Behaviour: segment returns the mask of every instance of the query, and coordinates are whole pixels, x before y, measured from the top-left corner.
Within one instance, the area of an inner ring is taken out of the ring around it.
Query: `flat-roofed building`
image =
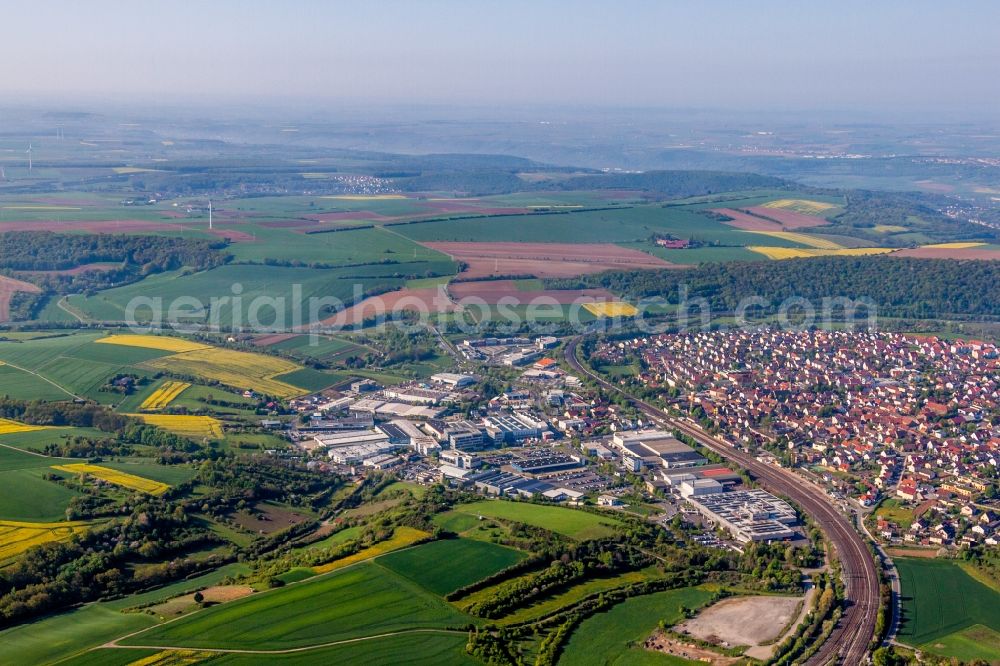
[[[473,375],[469,375],[449,372],[433,374],[430,378],[433,382],[439,383],[454,388],[462,388],[474,384],[478,379]]]
[[[641,458],[646,464],[672,468],[696,466],[707,462],[704,457],[669,433],[659,430],[645,430],[618,432],[612,437],[612,443],[622,454]]]
[[[753,541],[769,541],[789,539],[794,536],[794,531],[788,526],[797,523],[797,517],[793,508],[786,502],[762,490],[755,489],[730,492],[721,492],[703,495],[692,495],[687,499],[703,515],[726,529],[737,539],[744,542]]]

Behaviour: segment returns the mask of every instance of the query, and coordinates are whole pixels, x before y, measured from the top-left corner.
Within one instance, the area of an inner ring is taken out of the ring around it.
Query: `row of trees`
[[[661,298],[672,304],[687,303],[691,317],[697,319],[701,313],[701,304],[707,303],[715,316],[734,311],[749,298],[762,299],[746,311],[749,316],[776,315],[786,299],[804,298],[820,313],[823,298],[845,298],[873,303],[878,315],[909,318],[950,317],[996,318],[1000,312],[1000,261],[922,259],[888,256],[863,257],[821,257],[765,262],[738,262],[704,265],[685,271],[614,271],[580,278],[548,281],[549,288],[585,288],[602,287],[635,299]],[[869,313],[865,307],[858,307],[857,316],[866,318]],[[842,317],[842,312],[834,311],[831,316]]]

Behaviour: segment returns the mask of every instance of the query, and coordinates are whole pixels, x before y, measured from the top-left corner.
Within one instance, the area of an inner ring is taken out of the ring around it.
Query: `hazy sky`
[[[274,101],[308,98],[350,103],[545,104],[677,107],[989,111],[1000,107],[1000,2],[971,0],[959,3],[917,0],[684,0],[560,0],[438,0],[321,2],[317,0],[85,0],[0,0],[5,63],[0,73],[0,99],[7,103],[39,95],[92,96],[115,101],[139,100],[177,101],[191,96],[252,97]]]

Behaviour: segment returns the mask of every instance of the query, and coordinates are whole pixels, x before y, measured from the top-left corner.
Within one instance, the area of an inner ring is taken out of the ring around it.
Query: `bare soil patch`
[[[203,598],[201,603],[208,604],[218,604],[236,600],[248,596],[254,592],[254,588],[247,586],[233,585],[229,586],[214,586],[199,591]],[[201,605],[194,600],[195,592],[170,599],[160,604],[149,607],[149,610],[163,617],[177,616],[194,610]]]
[[[521,275],[531,275],[538,278],[559,277],[569,277],[615,269],[657,269],[681,267],[640,251],[611,244],[524,243],[508,242],[428,242],[423,245],[442,252],[468,265],[461,277],[477,277]]]
[[[779,223],[764,219],[733,209],[721,208],[723,209],[711,209],[713,213],[724,215],[732,219],[723,223],[742,230],[751,231],[782,231],[783,227]]]
[[[746,211],[755,215],[765,217],[778,223],[786,229],[790,230],[823,226],[829,224],[828,220],[816,216],[803,214],[798,212],[774,208],[762,207],[751,207],[746,209]]]
[[[9,320],[10,314],[10,301],[14,294],[18,292],[39,293],[41,290],[38,286],[27,282],[4,276],[0,276],[0,322],[5,322]]]
[[[166,231],[184,228],[172,223],[141,220],[100,220],[96,221],[74,220],[64,221],[42,220],[23,220],[21,221],[5,221],[0,224],[0,232],[11,231],[32,231],[41,230],[58,232],[73,231],[86,231],[92,233],[125,233],[147,231]]]
[[[795,616],[803,602],[803,597],[763,596],[750,596],[725,599],[703,610],[695,617],[675,626],[673,631],[689,634],[693,637],[727,647],[742,646],[756,646],[776,639]]]
[[[257,504],[254,513],[243,511],[232,514],[233,520],[242,528],[256,533],[267,534],[273,533],[303,522],[308,519],[307,515],[288,509],[265,504]]]
[[[728,657],[693,643],[689,643],[666,635],[662,631],[658,630],[647,639],[644,645],[646,649],[655,651],[693,661],[698,661],[715,666],[727,666],[741,662],[741,657]]]
[[[277,334],[264,335],[254,338],[253,342],[255,346],[264,347],[276,344],[295,337],[299,334],[293,333],[279,333]]]
[[[435,312],[450,312],[455,310],[455,305],[448,298],[446,294],[433,287],[416,289],[403,289],[367,298],[360,302],[322,321],[321,324],[340,326],[359,323],[367,319],[391,315],[402,311]]]
[[[886,551],[891,557],[906,557],[932,559],[937,558],[940,549],[914,548],[887,548]]]
[[[901,250],[896,252],[895,256],[911,257],[918,258],[938,258],[961,259],[988,260],[1000,260],[1000,250],[993,249],[971,248],[938,248],[924,247],[922,248],[914,248]]]
[[[210,230],[206,229],[205,231],[210,234],[227,239],[233,242],[241,242],[254,241],[257,239],[252,235],[242,231],[238,231],[230,229],[216,229],[214,228]]]

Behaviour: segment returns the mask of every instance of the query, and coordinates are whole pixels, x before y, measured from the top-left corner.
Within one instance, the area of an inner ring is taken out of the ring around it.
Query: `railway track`
[[[565,350],[566,361],[575,371],[589,377],[606,389],[622,394],[638,409],[661,425],[675,429],[692,438],[706,448],[743,467],[764,486],[795,501],[818,525],[836,551],[841,563],[845,587],[845,600],[842,617],[829,637],[807,663],[819,666],[834,663],[853,666],[867,662],[869,644],[874,634],[880,600],[878,571],[864,540],[832,504],[822,490],[789,470],[764,463],[710,435],[693,423],[668,417],[659,409],[627,393],[584,366],[577,360],[576,351],[580,341],[578,337],[570,341]]]

